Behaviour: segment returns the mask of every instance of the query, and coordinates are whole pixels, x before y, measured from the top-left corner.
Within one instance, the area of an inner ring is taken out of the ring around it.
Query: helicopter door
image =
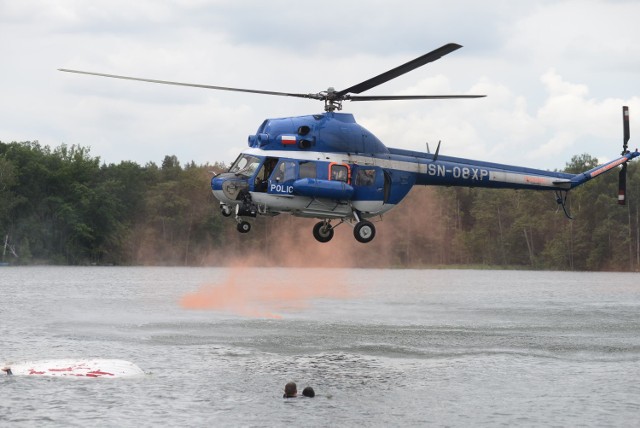
[[[380,167],[374,166],[359,166],[354,166],[353,176],[354,200],[367,205],[367,208],[362,210],[369,212],[374,212],[381,208],[386,201],[386,197],[385,184],[386,184],[385,175]]]
[[[386,170],[383,170],[384,174],[384,197],[383,201],[386,205],[390,197],[391,189],[391,184],[392,182],[390,173]]]
[[[254,191],[263,193],[267,192],[269,185],[268,181],[278,161],[279,158],[267,157],[265,161],[260,169],[256,175],[254,181]]]
[[[293,195],[293,183],[297,177],[297,162],[292,160],[281,160],[276,166],[268,181],[268,188],[267,193],[271,194],[286,195]]]

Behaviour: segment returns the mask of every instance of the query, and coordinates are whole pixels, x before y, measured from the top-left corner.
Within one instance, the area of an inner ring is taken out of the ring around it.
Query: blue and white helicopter
[[[351,224],[356,241],[367,243],[374,239],[376,230],[372,221],[398,205],[414,185],[461,186],[554,191],[558,202],[569,218],[565,203],[568,191],[620,165],[618,203],[625,204],[626,163],[640,154],[637,149],[632,153],[626,148],[629,136],[628,108],[623,106],[624,142],[621,156],[609,162],[579,174],[554,172],[439,155],[440,143],[433,154],[387,147],[374,135],[355,121],[353,115],[340,112],[343,101],[370,101],[469,98],[479,98],[485,95],[433,95],[367,96],[357,95],[433,61],[462,47],[458,44],[450,43],[393,69],[340,91],[330,88],[323,92],[304,94],[224,87],[122,76],[65,69],[61,71],[156,83],[279,96],[306,98],[324,101],[324,113],[305,116],[268,119],[261,124],[256,133],[248,138],[249,148],[243,151],[226,172],[212,178],[211,187],[224,216],[234,216],[239,233],[248,233],[251,228],[250,220],[258,215],[273,216],[283,213],[320,220],[313,228],[313,236],[320,242],[330,242],[337,226],[344,223]]]

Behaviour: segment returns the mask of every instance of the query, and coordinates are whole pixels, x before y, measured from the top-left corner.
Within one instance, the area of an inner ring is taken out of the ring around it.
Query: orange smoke
[[[224,231],[225,245],[202,256],[201,263],[207,266],[229,266],[240,260],[245,266],[285,267],[378,268],[385,268],[397,266],[420,266],[446,264],[448,260],[447,256],[452,246],[451,226],[448,222],[449,215],[434,188],[416,186],[397,208],[384,215],[384,222],[377,217],[371,218],[377,230],[375,239],[365,245],[355,240],[352,227],[348,224],[331,223],[336,226],[334,239],[327,243],[319,243],[312,237],[312,229],[317,219],[298,218],[285,214],[274,217],[259,217],[254,220],[254,227],[249,234],[239,234],[234,226]]]
[[[231,269],[229,276],[222,284],[214,285],[203,285],[195,292],[184,295],[179,303],[183,308],[204,310],[208,309],[228,312],[242,316],[266,318],[282,318],[281,312],[299,311],[308,308],[314,299],[345,299],[353,297],[345,282],[326,282],[327,274],[319,271],[307,270],[248,269],[243,267],[236,267]]]

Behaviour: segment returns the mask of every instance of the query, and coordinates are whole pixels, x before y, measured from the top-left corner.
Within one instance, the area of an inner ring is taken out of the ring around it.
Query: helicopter
[[[361,102],[372,101],[481,98],[486,95],[359,95],[364,92],[438,59],[462,47],[455,43],[448,43],[413,60],[345,89],[337,90],[332,87],[316,93],[289,93],[167,81],[67,69],[59,71],[146,82],[209,89],[312,99],[324,102],[324,113],[301,116],[266,119],[248,139],[248,148],[241,153],[226,172],[214,175],[211,180],[212,193],[219,200],[222,216],[235,218],[239,233],[248,233],[251,229],[250,218],[288,213],[294,216],[319,219],[312,231],[316,240],[323,243],[331,241],[337,226],[345,223],[352,226],[355,239],[363,244],[374,240],[377,231],[373,222],[398,205],[415,185],[456,186],[553,191],[566,216],[571,218],[566,205],[567,197],[570,190],[620,165],[618,203],[626,204],[626,163],[640,155],[637,149],[632,152],[628,150],[629,130],[628,108],[623,106],[623,151],[616,159],[579,174],[564,173],[439,155],[440,141],[434,153],[416,151],[387,147],[372,133],[357,123],[353,115],[341,112],[343,101]]]

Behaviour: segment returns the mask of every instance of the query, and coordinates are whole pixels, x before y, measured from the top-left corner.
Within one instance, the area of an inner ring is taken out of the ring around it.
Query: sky
[[[631,149],[640,127],[640,1],[604,0],[531,1],[411,0],[379,1],[199,0],[0,0],[0,142],[37,141],[53,148],[62,144],[89,147],[91,155],[108,164],[125,161],[161,163],[165,155],[175,155],[181,163],[232,162],[264,119],[320,113],[324,109],[320,101],[153,84],[58,72],[58,67],[155,79],[283,92],[316,93],[332,86],[342,90],[453,41],[464,48],[362,94],[367,95],[422,94],[486,94],[483,99],[364,102],[345,103],[343,109],[390,147],[422,151],[442,140],[440,154],[545,169],[561,169],[575,155],[587,153],[604,162],[620,154],[622,142],[622,105],[631,107]]]

